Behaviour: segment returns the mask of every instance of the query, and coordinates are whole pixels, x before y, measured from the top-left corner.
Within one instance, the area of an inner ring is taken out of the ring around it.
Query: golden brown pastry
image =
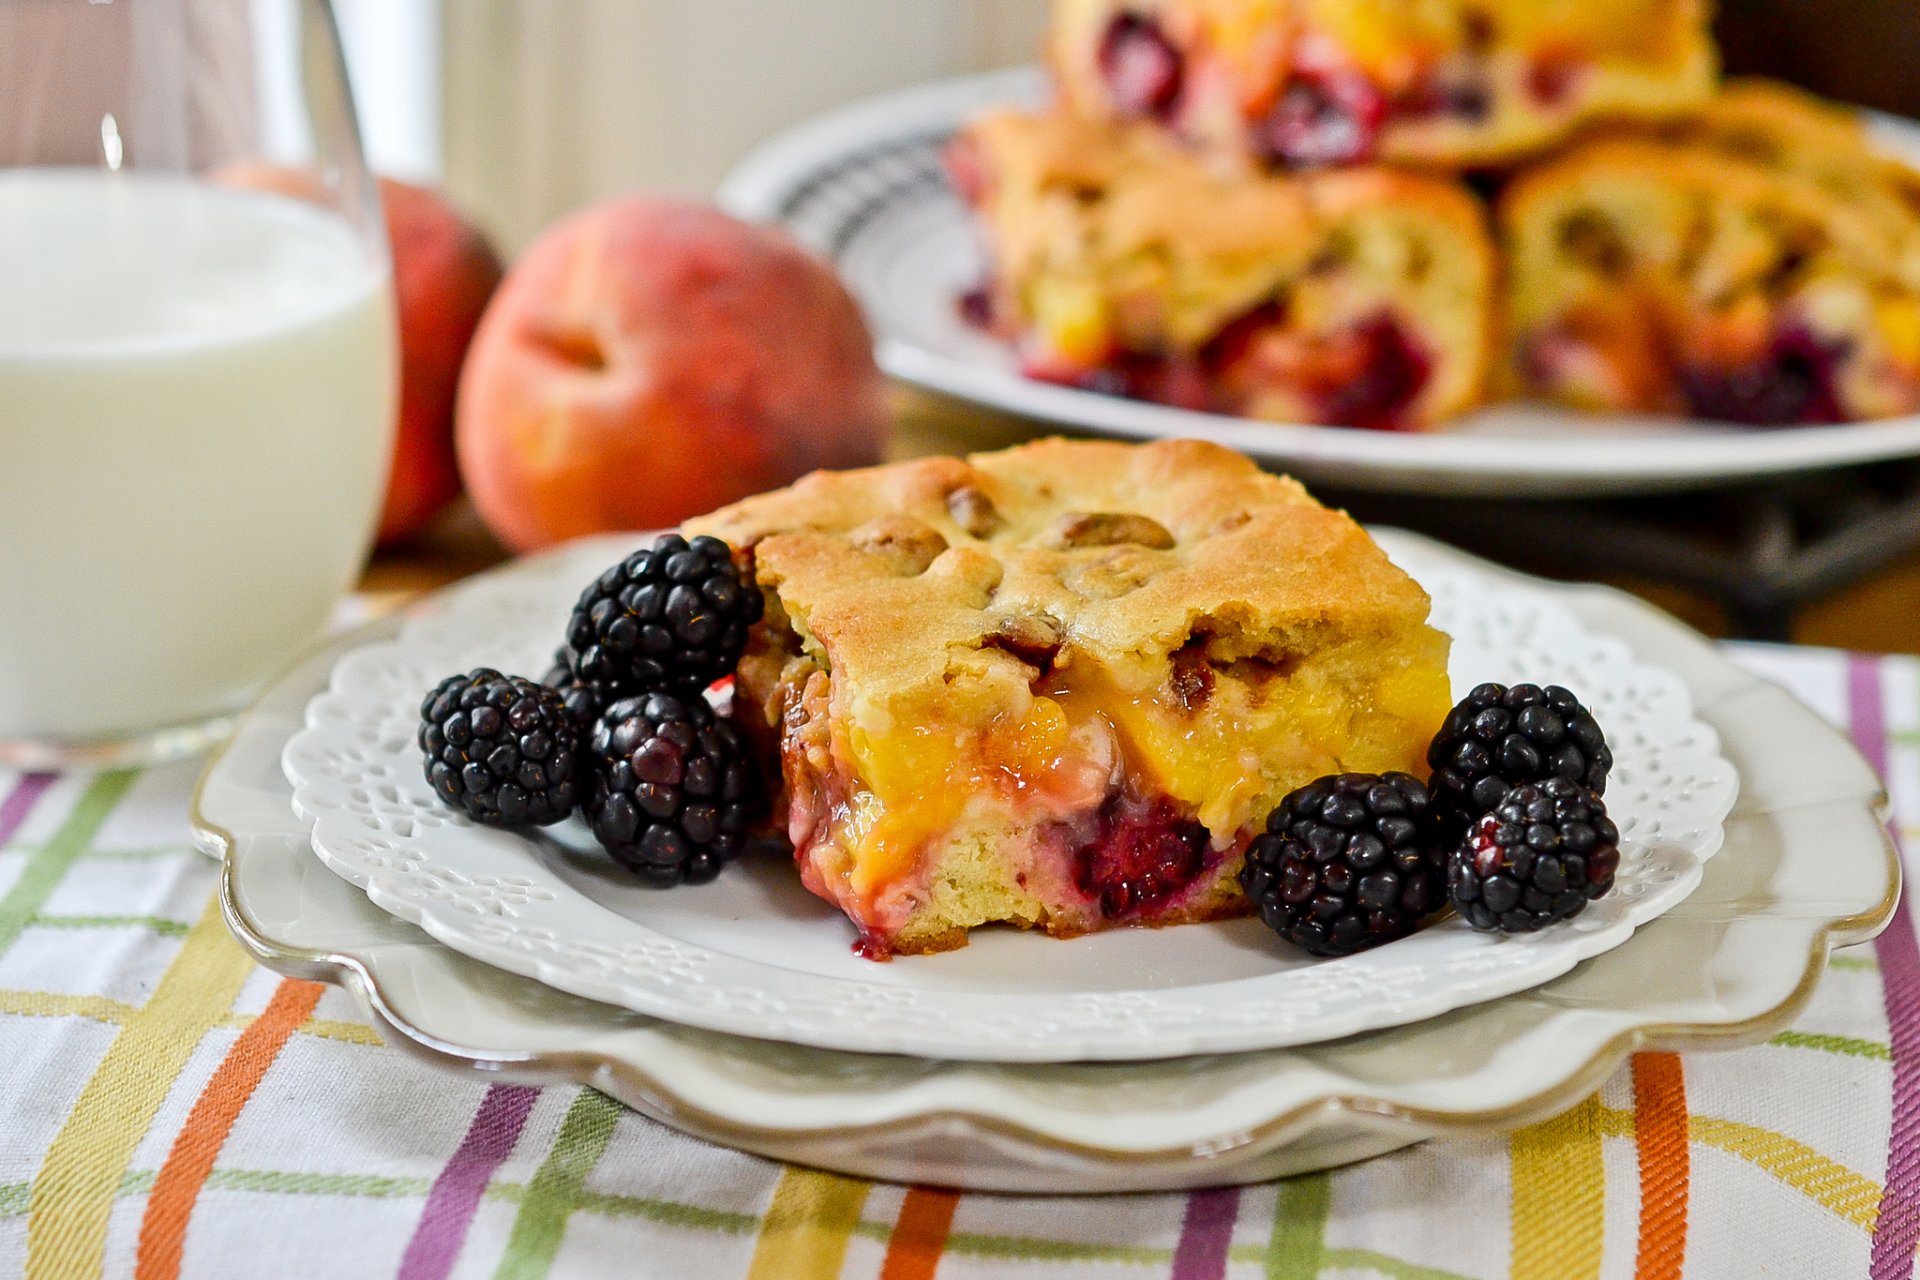
[[[1067,936],[1123,925],[1165,925],[1244,913],[1237,875],[1246,843],[1284,793],[1329,771],[1415,770],[1449,705],[1446,638],[1427,625],[1428,598],[1353,521],[1232,451],[1190,440],[1137,445],[1051,440],[995,453],[817,475],[689,523],[751,555],[768,608],[737,674],[738,713],[780,759],[782,812],[806,886],[847,912],[872,955],[955,949],[978,925],[1003,921]]]
[[[1065,115],[999,112],[975,120],[953,149],[954,179],[977,209],[993,265],[986,309],[993,327],[1016,342],[1025,368],[1032,376],[1179,405],[1280,421],[1397,429],[1424,428],[1480,402],[1488,368],[1495,267],[1481,205],[1451,180],[1374,168],[1276,176],[1220,172],[1147,125],[1113,125]]]

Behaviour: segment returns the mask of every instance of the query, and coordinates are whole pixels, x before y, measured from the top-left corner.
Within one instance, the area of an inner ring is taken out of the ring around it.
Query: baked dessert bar
[[[1067,107],[1078,114],[1156,121],[1215,155],[1271,166],[1305,167],[1387,161],[1447,167],[1499,164],[1557,143],[1578,126],[1600,117],[1656,118],[1700,104],[1712,90],[1717,64],[1702,0],[1153,0],[1056,0],[1049,55]]]
[[[1343,770],[1416,770],[1449,704],[1446,638],[1427,624],[1428,598],[1353,521],[1233,452],[1191,440],[1138,445],[1052,440],[966,459],[932,458],[853,472],[822,473],[690,523],[750,554],[767,606],[735,678],[736,713],[780,762],[782,812],[806,886],[847,913],[871,956],[962,947],[971,928],[998,921],[1069,936],[1121,925],[1196,922],[1245,912],[1237,875],[1245,845],[1280,797],[1317,776]]]
[[[1480,402],[1488,369],[1494,269],[1491,243],[1479,202],[1453,181],[1373,168],[1282,176],[1220,173],[1148,125],[1102,123],[1068,115],[998,112],[973,121],[950,152],[955,183],[977,209],[992,263],[981,318],[1015,344],[1030,376],[1178,405],[1280,421],[1401,429],[1421,429]]]
[[[1508,260],[1506,312],[1516,390],[1586,408],[1683,414],[1757,425],[1835,422],[1891,416],[1920,410],[1920,215],[1916,215],[1915,176],[1872,148],[1860,123],[1835,109],[1776,86],[1737,84],[1700,116],[1645,135],[1593,140],[1518,177],[1501,199],[1498,218]]]

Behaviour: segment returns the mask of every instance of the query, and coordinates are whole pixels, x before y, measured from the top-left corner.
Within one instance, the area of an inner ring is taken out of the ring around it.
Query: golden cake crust
[[[1206,378],[1217,409],[1280,421],[1343,421],[1337,389],[1356,380],[1354,336],[1385,318],[1410,335],[1422,354],[1424,370],[1393,411],[1354,411],[1368,426],[1424,427],[1478,403],[1491,361],[1495,253],[1480,203],[1457,181],[1377,167],[1270,176],[1218,168],[1148,124],[1114,124],[1063,114],[1000,111],[978,117],[962,136],[955,168],[972,176],[972,193],[992,250],[994,317],[1042,377],[1085,375],[1132,356],[1170,361]],[[1221,372],[1218,339],[1265,308],[1282,343],[1242,373]]]
[[[688,526],[753,550],[756,571],[866,700],[943,702],[953,674],[1000,675],[1025,691],[1033,671],[1019,653],[1046,646],[1061,666],[1083,653],[1112,666],[1161,659],[1199,635],[1223,657],[1274,657],[1336,620],[1348,629],[1423,620],[1430,601],[1346,514],[1321,507],[1293,480],[1268,474],[1237,453],[1195,440],[1164,441],[1142,446],[1051,440],[969,459],[932,458],[859,471],[815,474],[786,490],[747,500]]]
[[[1476,275],[1492,276],[1491,253],[1481,206],[1463,186],[1443,178],[1384,168],[1346,169],[1278,177],[1222,171],[1177,146],[1149,125],[1117,125],[1065,114],[992,111],[970,121],[965,135],[992,160],[1008,186],[1039,191],[1054,189],[1103,196],[1097,215],[1089,208],[1077,227],[1039,223],[1028,242],[1009,235],[1014,228],[996,227],[996,250],[1008,254],[1005,270],[1022,275],[1034,268],[1033,257],[1062,249],[1059,237],[1070,234],[1109,270],[1143,254],[1190,260],[1234,260],[1270,279],[1306,269],[1322,251],[1331,222],[1376,210],[1397,208],[1444,225],[1460,237]]]

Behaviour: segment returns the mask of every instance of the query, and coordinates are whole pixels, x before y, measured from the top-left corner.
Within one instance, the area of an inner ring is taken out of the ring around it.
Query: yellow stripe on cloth
[[[21,990],[0,990],[0,1015],[43,1017],[78,1017],[110,1024],[122,1023],[135,1012],[134,1006],[105,997],[85,995],[71,995]]]
[[[1559,1117],[1514,1133],[1510,1139],[1511,1179],[1512,1280],[1590,1280],[1598,1275],[1602,1257],[1605,1201],[1602,1108],[1596,1095]]]
[[[838,1280],[851,1236],[856,1229],[871,1184],[863,1180],[790,1166],[783,1172],[764,1220],[746,1280]]]
[[[189,932],[147,1003],[125,1020],[55,1138],[31,1187],[25,1280],[76,1280],[101,1274],[109,1215],[132,1155],[195,1047],[226,1015],[251,969],[251,962],[226,934],[217,901],[212,901]]]
[[[1869,1231],[1873,1230],[1882,1193],[1881,1185],[1793,1138],[1766,1128],[1728,1119],[1694,1115],[1688,1121],[1689,1141],[1718,1149],[1754,1165],[1837,1216]],[[1635,1131],[1634,1111],[1599,1107],[1596,1127],[1606,1137],[1632,1136]]]
[[[1764,1128],[1732,1120],[1694,1116],[1688,1125],[1691,1140],[1714,1147],[1748,1161],[1845,1220],[1870,1232],[1874,1229],[1882,1193],[1881,1186],[1793,1138]]]

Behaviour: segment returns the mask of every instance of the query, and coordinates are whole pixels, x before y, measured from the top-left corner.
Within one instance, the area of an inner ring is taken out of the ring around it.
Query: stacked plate
[[[224,858],[223,899],[234,933],[269,967],[353,989],[391,1040],[447,1066],[533,1082],[586,1081],[678,1129],[757,1153],[874,1177],[1013,1191],[1120,1191],[1247,1181],[1363,1158],[1447,1131],[1524,1125],[1578,1100],[1635,1048],[1747,1044],[1780,1029],[1806,1001],[1832,947],[1869,938],[1889,919],[1899,884],[1874,773],[1828,726],[1782,691],[1730,666],[1702,639],[1627,596],[1531,581],[1409,535],[1381,532],[1383,546],[1434,595],[1436,624],[1454,635],[1457,688],[1485,679],[1559,681],[1580,691],[1610,732],[1618,761],[1607,799],[1624,832],[1619,888],[1571,925],[1516,939],[1476,934],[1454,919],[1365,955],[1323,962],[1296,955],[1252,921],[1113,933],[1072,941],[984,930],[961,952],[875,964],[853,955],[847,922],[803,890],[784,859],[748,860],[709,885],[655,893],[626,884],[577,829],[531,836],[481,828],[438,806],[422,778],[412,733],[421,692],[445,673],[481,665],[538,672],[577,588],[635,544],[634,537],[587,540],[464,583],[317,651],[269,690],[201,782],[194,819],[203,846]]]

